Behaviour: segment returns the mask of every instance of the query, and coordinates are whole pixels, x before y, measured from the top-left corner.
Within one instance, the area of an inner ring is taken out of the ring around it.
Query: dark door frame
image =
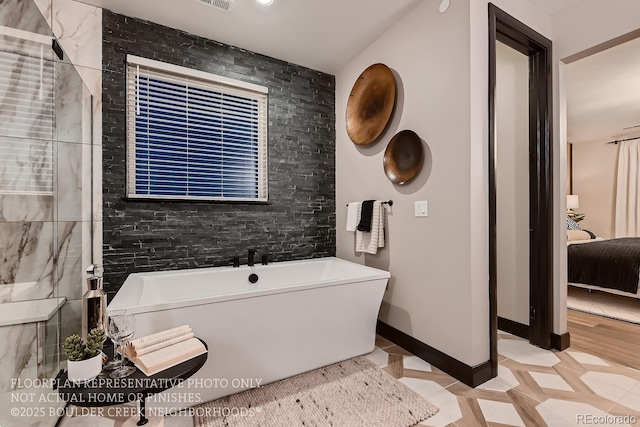
[[[553,331],[553,196],[552,151],[552,42],[494,5],[489,3],[489,286],[490,308],[490,358],[493,376],[497,375],[498,356],[497,351],[497,297],[496,198],[496,166],[495,162],[496,144],[495,92],[496,84],[496,40],[501,42],[529,57],[529,129],[530,177],[529,181],[530,207],[530,309],[529,340],[533,344],[546,349],[551,348],[551,335]]]

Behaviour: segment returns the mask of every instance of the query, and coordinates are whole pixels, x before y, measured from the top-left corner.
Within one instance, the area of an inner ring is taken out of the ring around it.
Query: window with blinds
[[[267,88],[169,64],[127,55],[127,196],[134,198],[152,198],[239,201],[267,201]]]
[[[54,70],[51,48],[51,37],[26,32],[3,27],[1,32],[3,40],[0,52],[0,129],[0,194],[37,195],[52,195],[54,186],[53,159],[53,146],[55,119],[53,90]]]

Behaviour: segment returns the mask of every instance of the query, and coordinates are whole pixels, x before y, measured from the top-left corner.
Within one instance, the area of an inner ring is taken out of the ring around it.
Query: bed
[[[568,230],[568,281],[569,285],[602,291],[629,297],[640,298],[640,238],[627,238],[605,239],[599,238],[585,231]]]

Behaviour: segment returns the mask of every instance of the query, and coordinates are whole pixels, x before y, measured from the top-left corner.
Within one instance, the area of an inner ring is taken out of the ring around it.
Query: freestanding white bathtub
[[[109,305],[108,309],[125,309],[136,316],[136,338],[188,323],[197,336],[207,343],[209,350],[207,362],[184,388],[170,390],[164,393],[188,393],[198,401],[167,403],[167,396],[149,399],[149,407],[179,408],[191,406],[371,352],[374,348],[377,315],[390,273],[333,257],[319,259],[274,263],[267,265],[194,269],[152,273],[136,273],[130,275]],[[254,285],[247,279],[252,272],[260,277]]]

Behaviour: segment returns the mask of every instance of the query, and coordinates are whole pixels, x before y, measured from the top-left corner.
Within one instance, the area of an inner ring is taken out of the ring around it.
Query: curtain
[[[640,142],[637,138],[636,140],[621,142],[618,159],[617,187],[616,194],[615,223],[615,237],[640,237],[640,179],[639,175],[640,171]]]

